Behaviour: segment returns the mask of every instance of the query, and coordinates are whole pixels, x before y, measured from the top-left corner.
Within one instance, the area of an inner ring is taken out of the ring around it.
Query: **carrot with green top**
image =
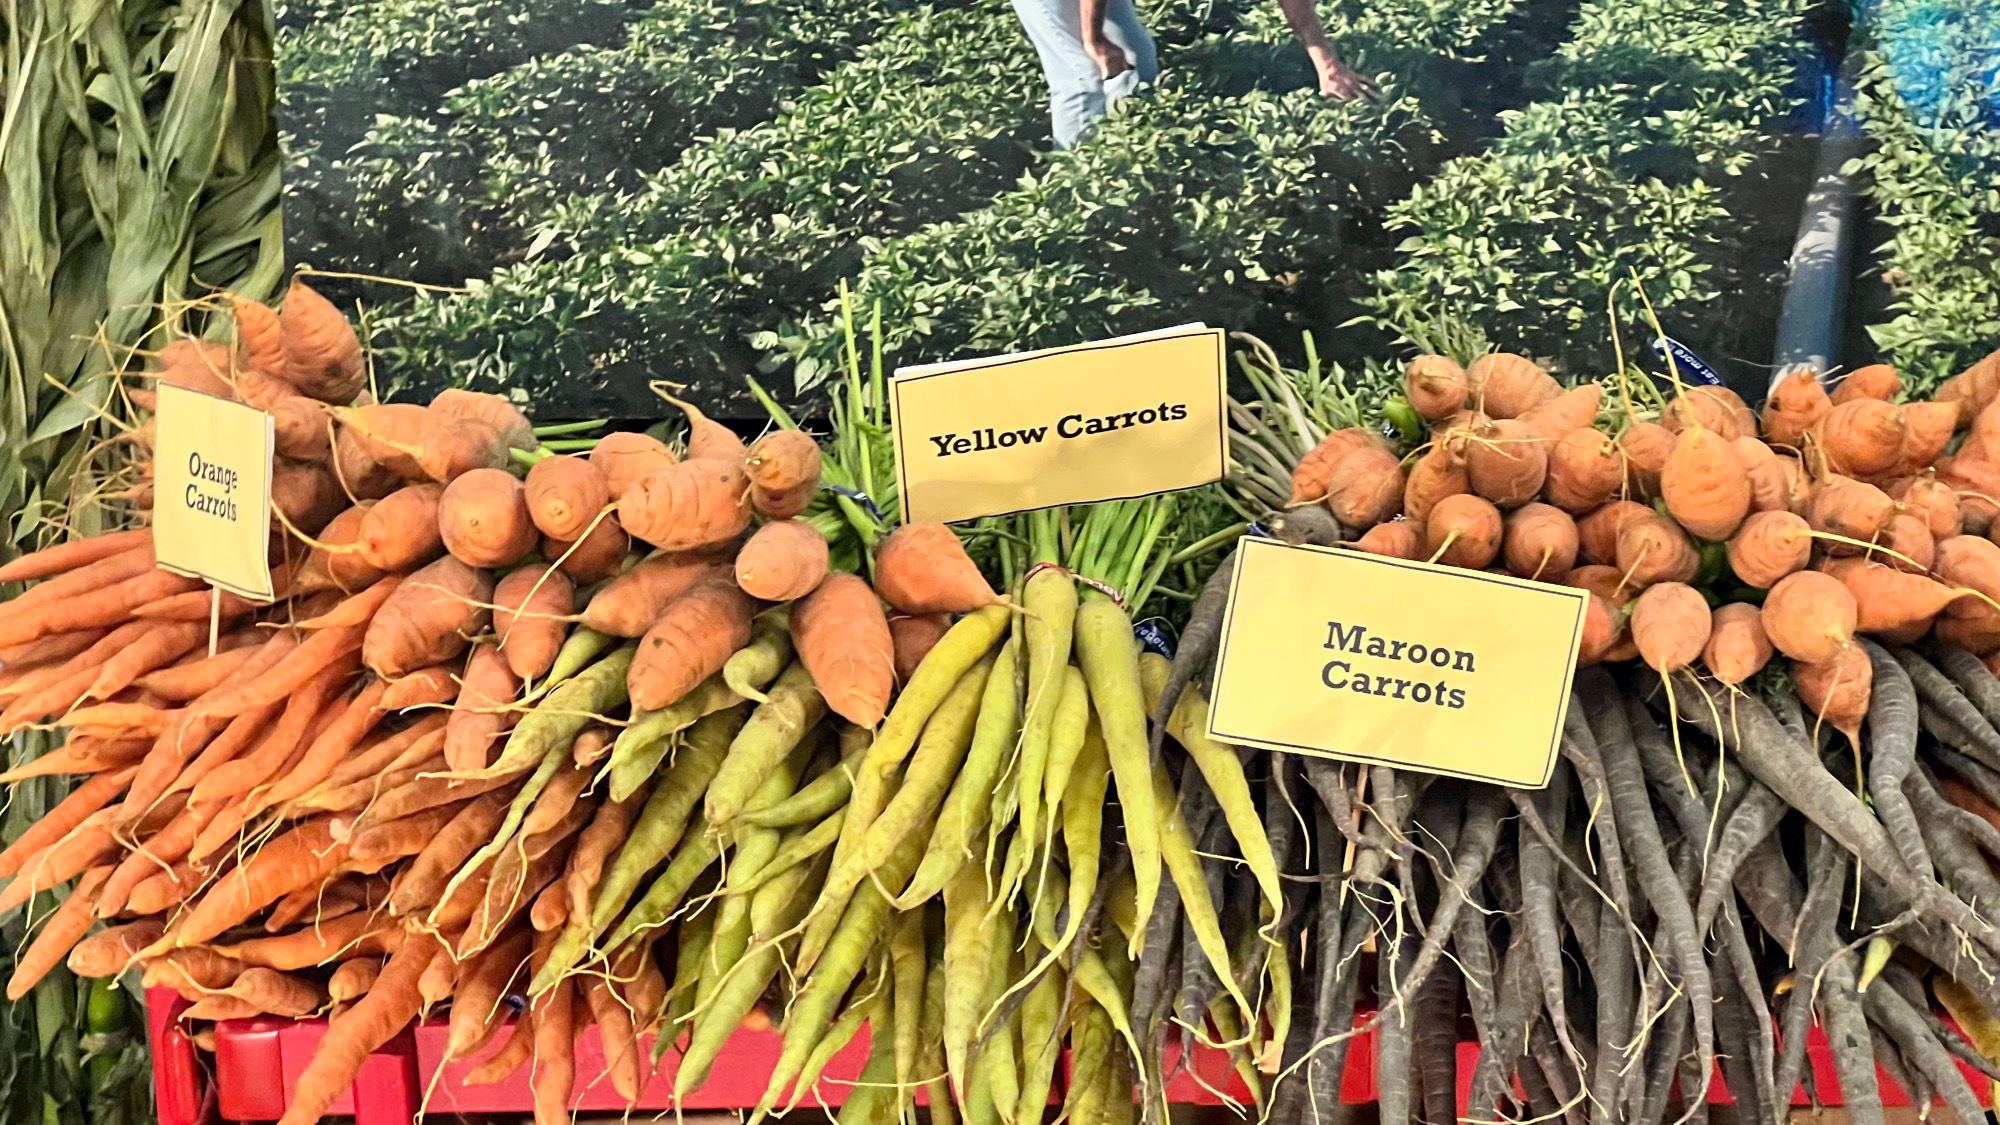
[[[728,753],[707,789],[704,802],[706,822],[718,826],[727,824],[749,804],[755,791],[827,712],[826,704],[803,665],[796,663],[779,675],[767,701],[754,710],[731,744]]]

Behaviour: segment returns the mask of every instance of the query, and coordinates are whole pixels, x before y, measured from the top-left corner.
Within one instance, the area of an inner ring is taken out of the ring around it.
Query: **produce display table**
[[[271,1121],[283,1116],[289,1093],[325,1030],[325,1021],[261,1019],[217,1023],[212,1073],[207,1072],[194,1044],[177,1026],[186,1002],[168,990],[150,990],[147,1006],[160,1125]],[[471,1064],[441,1060],[447,1029],[442,1022],[424,1022],[404,1031],[367,1061],[353,1087],[328,1108],[329,1115],[353,1116],[356,1125],[410,1125],[421,1113],[528,1113],[532,1103],[526,1065],[498,1084],[465,1087],[459,1079]],[[780,1035],[774,1030],[743,1030],[726,1047],[707,1084],[679,1106],[688,1110],[732,1110],[754,1106],[779,1055]],[[1250,1100],[1248,1091],[1222,1051],[1201,1047],[1166,1087],[1171,1102],[1211,1106]],[[576,1111],[618,1113],[629,1108],[602,1077],[603,1058],[594,1027],[577,1039],[577,1083],[571,1106]],[[801,1099],[801,1106],[839,1106],[866,1062],[869,1046],[865,1033],[833,1056],[817,1086]],[[1341,1088],[1344,1103],[1371,1103],[1377,1096],[1373,1035],[1362,1034],[1350,1046]],[[1832,1058],[1822,1033],[1815,1026],[1808,1041],[1808,1059],[1823,1104],[1842,1102]],[[677,1054],[669,1051],[633,1108],[652,1111],[673,1110],[672,1089]],[[1463,1114],[1478,1053],[1475,1042],[1458,1045],[1458,1096]],[[1908,1095],[1885,1074],[1879,1077],[1885,1105],[1909,1105]],[[1990,1104],[1989,1083],[1969,1068],[1961,1067],[1984,1104]],[[1733,1100],[1719,1074],[1708,1098],[1722,1105]],[[1068,1059],[1063,1060],[1054,1093],[1060,1096]],[[1809,1104],[1803,1089],[1794,1093],[1794,1104]]]

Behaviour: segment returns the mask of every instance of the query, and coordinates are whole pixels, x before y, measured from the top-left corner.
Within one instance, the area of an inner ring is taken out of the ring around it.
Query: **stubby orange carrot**
[[[1702,653],[1703,662],[1713,677],[1724,684],[1737,685],[1757,674],[1767,665],[1773,654],[1773,648],[1763,628],[1759,606],[1738,602],[1719,606],[1712,612],[1710,634]]]
[[[615,518],[607,518],[595,522],[580,541],[567,541],[543,537],[540,554],[581,585],[610,578],[618,573],[630,549],[630,539]]]
[[[1617,540],[1616,562],[1629,589],[1641,590],[1657,582],[1690,582],[1700,569],[1700,555],[1682,528],[1670,519],[1648,512],[1645,517],[1634,519],[1620,531]]]
[[[1793,681],[1801,702],[1814,714],[1853,740],[1857,739],[1861,725],[1866,717],[1872,688],[1873,669],[1870,659],[1860,646],[1850,645],[1838,650],[1826,661],[1818,663],[1794,661],[1791,666]]]
[[[1574,567],[1578,549],[1578,535],[1575,523],[1566,512],[1547,504],[1531,503],[1508,513],[1505,520],[1502,559],[1507,569],[1519,577],[1534,579],[1549,578],[1567,573]]]
[[[1718,542],[1732,534],[1751,510],[1753,496],[1747,468],[1730,441],[1708,427],[1691,427],[1681,432],[1660,476],[1661,495],[1675,520],[1697,537]]]
[[[1859,612],[1853,595],[1840,580],[1822,572],[1807,570],[1788,575],[1771,588],[1762,608],[1762,624],[1774,647],[1793,659],[1810,664],[1826,662],[1852,643]]]
[[[883,598],[903,613],[969,612],[1000,601],[965,551],[957,535],[942,523],[920,522],[900,526],[883,541],[877,553],[876,588]]]
[[[503,567],[518,561],[535,547],[540,540],[529,512],[523,483],[505,471],[494,467],[466,472],[446,486],[438,505],[438,526],[446,551],[470,566]]]
[[[1712,624],[1709,607],[1698,591],[1680,582],[1661,582],[1648,587],[1634,603],[1631,618],[1632,637],[1642,657],[1650,667],[1664,675],[1685,668],[1701,656],[1710,636]]]
[[[1465,369],[1447,356],[1427,354],[1412,360],[1405,372],[1405,394],[1411,405],[1426,420],[1436,422],[1449,418],[1463,407],[1468,397],[1468,383]]]
[[[659,470],[678,463],[679,459],[665,444],[647,434],[631,431],[616,431],[600,439],[587,458],[603,475],[611,498],[616,501],[641,480]]]
[[[747,528],[752,510],[748,500],[749,482],[741,462],[702,457],[655,471],[623,492],[617,502],[618,519],[629,535],[665,550],[684,550],[726,542]]]
[[[1510,353],[1496,352],[1480,356],[1466,369],[1473,401],[1482,412],[1494,419],[1512,419],[1561,394],[1563,388],[1553,377],[1526,357]]]
[[[674,599],[641,639],[627,677],[633,707],[654,711],[678,701],[703,681],[721,670],[723,663],[750,640],[753,604],[732,582],[707,581]]]
[[[1377,445],[1365,445],[1340,461],[1329,476],[1324,504],[1340,523],[1351,528],[1369,527],[1393,517],[1400,508],[1405,490],[1405,476],[1398,458],[1394,453]]]
[[[531,423],[522,412],[503,396],[457,388],[447,388],[436,395],[428,406],[432,411],[480,424],[493,431],[507,447],[524,451],[533,451],[538,445]]]
[[[394,678],[443,661],[465,650],[471,636],[483,628],[490,618],[493,582],[485,573],[449,555],[426,566],[399,584],[372,618],[363,641],[363,662],[380,676]]]
[[[709,552],[661,553],[644,560],[600,589],[584,608],[580,620],[587,627],[612,636],[635,637],[643,635],[677,597],[704,581],[727,577],[729,570],[716,554]]]
[[[1766,440],[1773,444],[1797,446],[1803,443],[1805,435],[1831,407],[1830,397],[1812,369],[1797,369],[1784,376],[1772,388],[1765,402],[1761,418],[1763,434]]]
[[[1335,466],[1351,452],[1368,445],[1381,443],[1381,438],[1360,427],[1350,427],[1330,432],[1301,458],[1293,470],[1288,506],[1319,502],[1326,497],[1328,480]]]
[[[1499,510],[1488,500],[1468,493],[1444,497],[1432,508],[1426,528],[1425,549],[1429,556],[1442,564],[1482,570],[1497,556],[1503,533],[1503,522]]]
[[[1544,493],[1549,503],[1574,515],[1586,513],[1611,500],[1622,486],[1624,465],[1616,444],[1604,433],[1588,426],[1575,429],[1557,439],[1550,447]]]
[[[737,585],[752,597],[768,601],[789,601],[807,595],[827,573],[828,549],[824,537],[809,524],[796,520],[775,520],[766,524],[750,537],[738,554],[734,566]]]
[[[466,663],[462,687],[447,724],[444,748],[446,765],[454,771],[476,770],[487,765],[493,746],[512,726],[518,713],[512,707],[520,693],[521,681],[495,646],[483,644],[474,648]]]
[[[1903,445],[1906,424],[1900,411],[1889,403],[1870,398],[1855,398],[1831,407],[1810,432],[1835,472],[1864,477],[1884,472],[1895,464]]]
[[[1750,586],[1768,589],[1786,576],[1805,568],[1811,557],[1812,537],[1811,528],[1804,517],[1786,511],[1755,512],[1746,519],[1728,544],[1728,557],[1735,574]]]
[[[1606,565],[1616,562],[1617,537],[1626,526],[1635,520],[1654,514],[1651,509],[1636,501],[1622,501],[1609,502],[1578,517],[1579,547],[1580,556],[1590,562]]]
[[[1831,395],[1831,403],[1836,406],[1858,398],[1870,398],[1892,403],[1901,391],[1902,383],[1894,367],[1886,364],[1874,364],[1861,367],[1839,378]]]
[[[538,461],[528,472],[525,484],[526,507],[533,523],[543,535],[562,540],[573,540],[581,536],[609,505],[611,498],[609,485],[600,469],[586,459],[558,454]]]
[[[747,454],[746,447],[740,437],[727,426],[713,420],[692,404],[681,399],[662,395],[666,400],[682,410],[687,419],[686,460],[713,459],[741,464]]]
[[[1683,390],[1669,403],[1661,421],[1664,427],[1676,435],[1694,427],[1708,429],[1730,441],[1756,433],[1756,417],[1734,391],[1722,386],[1697,386]]]
[[[1409,519],[1378,524],[1364,532],[1354,544],[1355,548],[1366,553],[1408,560],[1419,560],[1425,557],[1423,536],[1418,524]]]
[[[1676,439],[1673,433],[1660,424],[1646,421],[1635,421],[1618,437],[1618,445],[1625,462],[1625,489],[1628,496],[1650,496],[1656,494],[1660,475],[1672,450]]]
[[[745,463],[746,471],[754,488],[768,494],[792,494],[804,487],[816,488],[819,482],[822,458],[817,444],[807,433],[794,429],[779,429],[763,436],[749,447]]]
[[[1531,500],[1541,492],[1547,476],[1548,443],[1537,436],[1526,421],[1502,418],[1482,427],[1466,444],[1466,464],[1472,491],[1503,508],[1517,507]]]
[[[355,541],[359,557],[385,573],[407,571],[435,559],[444,549],[438,516],[443,486],[428,481],[399,488],[365,509]]]
[[[511,572],[496,585],[493,624],[500,652],[516,676],[523,680],[540,677],[553,666],[575,607],[575,584],[567,574],[549,565],[529,565]]]
[[[831,573],[810,596],[796,603],[789,622],[795,649],[832,712],[859,726],[873,730],[885,714],[894,681],[894,648],[887,620],[874,591],[865,581],[851,574]]]
[[[302,281],[295,278],[278,313],[284,366],[276,373],[301,392],[328,403],[351,402],[367,383],[360,343],[351,324],[338,308]]]

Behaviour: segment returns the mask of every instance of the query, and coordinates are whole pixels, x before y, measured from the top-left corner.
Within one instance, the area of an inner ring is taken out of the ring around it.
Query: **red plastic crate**
[[[168,990],[150,990],[147,999],[160,1125],[206,1125],[214,1119],[249,1122],[275,1120],[284,1114],[290,1091],[325,1031],[325,1021],[243,1020],[216,1024],[213,1076],[204,1075],[195,1046],[176,1026],[187,1003]],[[501,1083],[469,1088],[455,1080],[476,1061],[441,1064],[447,1026],[430,1021],[406,1030],[368,1060],[353,1088],[329,1107],[329,1114],[354,1116],[355,1125],[410,1125],[421,1112],[476,1113],[528,1112],[533,1104],[525,1066]],[[680,1107],[686,1109],[745,1109],[757,1103],[779,1054],[780,1037],[776,1031],[740,1031],[726,1047],[707,1084]],[[1199,1046],[1166,1087],[1169,1101],[1186,1104],[1248,1104],[1251,1094],[1222,1050]],[[628,1107],[603,1078],[602,1054],[594,1027],[578,1041],[575,1110],[616,1113]],[[865,1032],[831,1059],[817,1087],[801,1100],[801,1105],[839,1106],[866,1061],[869,1046]],[[1341,1101],[1356,1104],[1374,1101],[1378,1093],[1373,1032],[1364,1032],[1351,1043],[1341,1086]],[[1831,1054],[1817,1025],[1808,1040],[1808,1060],[1823,1104],[1840,1105],[1841,1093]],[[671,1093],[677,1053],[669,1052],[643,1091],[637,1109],[673,1109]],[[1458,1049],[1460,1106],[1463,1113],[1478,1047],[1464,1042]],[[1878,1075],[1885,1105],[1908,1105],[1908,1096],[1885,1075]],[[1961,1069],[1983,1104],[1991,1104],[1989,1082],[1961,1063]],[[1709,1101],[1723,1105],[1732,1100],[1719,1074],[1709,1092]],[[1066,1058],[1058,1071],[1057,1097],[1068,1071]],[[1793,1104],[1808,1105],[1803,1087],[1794,1093]],[[1175,1067],[1179,1047],[1169,1046],[1169,1068]]]

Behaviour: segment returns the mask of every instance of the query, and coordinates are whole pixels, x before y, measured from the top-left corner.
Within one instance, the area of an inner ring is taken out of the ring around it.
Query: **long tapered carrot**
[[[109,917],[123,912],[135,888],[150,877],[186,859],[206,818],[201,810],[185,808],[156,833],[138,844],[119,862],[97,894],[95,912],[98,917]]]
[[[166,792],[188,762],[225,728],[226,723],[215,719],[198,717],[192,708],[182,710],[177,723],[157,739],[132,780],[124,806],[135,815],[147,809]],[[256,678],[291,651],[296,642],[289,633],[279,633],[257,649],[258,655],[237,668],[215,691],[227,692],[236,685]]]
[[[301,823],[270,841],[251,855],[238,867],[220,877],[174,924],[166,940],[174,947],[202,946],[260,909],[299,887],[317,882],[344,862],[347,848],[335,840],[330,818],[319,817]]]
[[[196,776],[191,799],[194,803],[208,805],[243,794],[268,781],[297,750],[310,729],[347,678],[358,668],[358,652],[350,652],[347,658],[329,666],[307,682],[289,700],[276,702],[249,714],[271,714],[274,708],[281,708],[275,724],[252,721],[251,732],[262,737],[242,744],[249,752],[209,765],[206,776]],[[244,717],[240,716],[211,745],[210,750],[224,743]],[[183,772],[182,780],[199,769],[208,754],[207,750]]]
[[[403,1028],[422,1009],[419,980],[443,944],[434,935],[419,933],[411,935],[387,962],[370,991],[330,1022],[324,1038],[296,1083],[280,1125],[315,1125],[338,1094],[350,1085],[368,1056]]]
[[[442,712],[430,712],[405,727],[379,736],[359,747],[338,765],[326,781],[325,786],[342,785],[404,769],[415,761],[430,758],[442,748],[449,716]]]
[[[155,670],[142,675],[135,682],[136,686],[170,701],[187,702],[219,686],[235,671],[258,656],[257,646],[241,645],[220,650],[216,655]]]
[[[107,557],[36,584],[0,608],[0,620],[31,611],[37,607],[76,597],[153,571],[155,567],[154,553],[149,543]]]
[[[168,792],[193,791],[195,802],[213,805],[219,794],[241,794],[233,788],[232,771],[224,768],[235,763],[246,750],[267,740],[273,732],[272,724],[284,716],[286,704],[278,703],[247,712],[232,719],[187,765],[168,787]],[[209,782],[219,769],[224,771],[224,780],[213,783]]]
[[[198,715],[229,717],[282,700],[321,673],[327,665],[361,650],[365,626],[344,626],[315,632],[257,678],[231,688],[206,695],[191,706]]]
[[[108,807],[137,773],[135,766],[96,775],[75,789],[52,809],[37,820],[0,853],[0,877],[15,875],[23,869],[25,863],[41,851],[60,840],[91,816]]]
[[[31,666],[49,666],[89,649],[108,633],[108,628],[73,631],[41,638],[0,649],[0,668],[25,668]]]
[[[328,611],[297,622],[297,628],[313,630],[343,627],[365,626],[381,606],[400,584],[400,576],[391,575],[378,580],[363,590],[350,596]]]
[[[400,926],[380,914],[355,911],[330,920],[316,921],[292,932],[216,946],[216,950],[247,965],[286,971],[296,971],[327,963],[348,955],[374,956],[383,953],[400,939]]]
[[[0,713],[0,731],[14,731],[67,710],[79,702],[99,673],[103,664],[124,647],[134,643],[156,626],[141,622],[128,622],[103,634],[96,643],[59,664],[46,666],[26,676],[17,684],[14,699]]]
[[[303,794],[328,778],[339,764],[386,713],[378,705],[387,685],[378,679],[362,689],[349,706],[348,710],[311,745],[302,759],[288,771],[282,774],[257,798],[257,810],[267,809]]]
[[[19,1000],[55,967],[61,964],[94,923],[95,919],[90,908],[97,891],[112,870],[107,864],[86,871],[63,903],[42,925],[34,940],[18,957],[15,970],[6,985],[6,997],[11,1002]]]
[[[124,580],[106,588],[30,607],[25,611],[0,619],[0,645],[17,643],[72,629],[99,627],[125,621],[136,608],[172,596],[200,588],[200,581],[164,571],[150,571]]]
[[[105,809],[92,814],[60,839],[26,860],[18,875],[0,891],[0,916],[24,904],[36,894],[60,885],[107,859],[116,849],[111,810]]]
[[[108,659],[100,669],[97,676],[83,694],[83,699],[108,699],[132,684],[145,674],[172,663],[204,641],[207,634],[206,623],[174,622],[155,627]]]
[[[95,774],[136,765],[152,742],[148,738],[103,739],[73,736],[64,745],[17,768],[0,773],[0,784],[9,784],[35,777]]]
[[[31,581],[74,570],[109,557],[152,545],[152,530],[148,526],[124,531],[108,533],[60,543],[23,555],[0,566],[0,583]]]

